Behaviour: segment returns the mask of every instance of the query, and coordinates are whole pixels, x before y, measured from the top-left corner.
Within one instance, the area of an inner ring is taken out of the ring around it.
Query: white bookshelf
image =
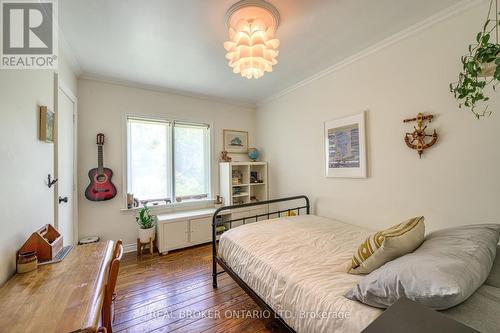
[[[220,194],[224,199],[224,205],[228,205],[248,203],[268,200],[268,168],[266,162],[220,162]]]

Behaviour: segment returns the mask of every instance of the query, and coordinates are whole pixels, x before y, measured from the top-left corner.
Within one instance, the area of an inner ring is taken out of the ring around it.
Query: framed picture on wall
[[[224,150],[230,153],[248,153],[248,132],[244,131],[230,130],[223,130],[223,134]]]
[[[50,110],[45,106],[40,106],[40,114],[39,139],[45,142],[52,143],[54,139],[54,128],[55,116],[54,112]]]
[[[325,163],[325,177],[352,178],[367,178],[367,172],[366,144],[365,127],[365,112],[359,114],[325,122],[324,125],[324,141]]]

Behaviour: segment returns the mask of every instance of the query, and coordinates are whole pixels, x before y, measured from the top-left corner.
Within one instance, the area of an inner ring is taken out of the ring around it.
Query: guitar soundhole
[[[107,180],[108,179],[106,175],[104,174],[100,174],[102,175],[96,175],[95,180],[95,182],[100,183],[105,183]]]

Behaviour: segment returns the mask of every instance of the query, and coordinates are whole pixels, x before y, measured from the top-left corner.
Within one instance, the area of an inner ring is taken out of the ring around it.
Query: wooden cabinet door
[[[210,242],[212,239],[212,217],[206,217],[202,218],[194,219],[190,220],[190,242],[193,244],[198,244]]]
[[[162,230],[163,236],[163,244],[166,251],[174,249],[183,247],[189,244],[189,240],[188,236],[189,227],[188,222],[186,219],[185,221],[181,221],[165,223],[164,222]]]

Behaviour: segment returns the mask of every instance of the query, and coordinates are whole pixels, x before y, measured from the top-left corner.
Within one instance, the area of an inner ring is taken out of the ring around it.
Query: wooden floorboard
[[[261,317],[259,306],[226,274],[219,275],[219,288],[213,290],[211,272],[211,245],[203,245],[173,252],[164,256],[154,255],[145,255],[139,257],[134,253],[125,255],[122,261],[116,289],[116,296],[114,332],[169,332],[182,333],[186,332],[235,333],[271,332],[267,327],[269,320]]]

